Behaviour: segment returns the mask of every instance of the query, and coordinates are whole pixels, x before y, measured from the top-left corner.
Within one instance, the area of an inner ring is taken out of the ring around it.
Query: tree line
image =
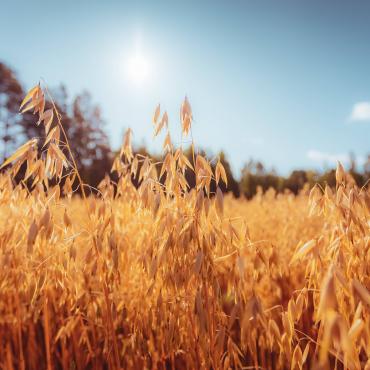
[[[110,170],[116,153],[110,146],[108,136],[105,131],[105,123],[99,106],[94,103],[90,94],[86,91],[73,97],[69,97],[66,87],[62,85],[52,91],[53,103],[49,97],[47,105],[55,104],[57,108],[76,160],[82,179],[94,189]],[[223,185],[221,190],[225,192],[232,192],[235,197],[242,195],[248,198],[253,197],[260,188],[261,192],[273,187],[278,192],[290,191],[296,194],[306,185],[311,186],[317,183],[335,186],[335,169],[328,170],[322,173],[308,170],[295,170],[288,176],[281,176],[273,170],[269,170],[259,161],[250,160],[245,164],[238,181],[232,172],[230,164],[224,153],[220,151],[217,155],[224,167],[228,178],[228,186]],[[26,93],[25,89],[15,73],[9,66],[4,63],[0,62],[0,158],[2,163],[12,152],[15,148],[31,138],[42,138],[45,134],[42,127],[35,125],[35,117],[30,111],[20,116],[19,107]],[[350,173],[359,186],[366,184],[370,177],[370,154],[367,161],[361,170],[356,165],[355,160],[351,160]],[[150,156],[159,161],[156,155],[148,153],[144,146],[136,148],[137,153]],[[187,172],[186,176],[190,186],[195,186],[195,180],[193,172]],[[192,164],[192,156],[190,149],[185,153]],[[215,188],[215,184],[211,184],[211,190]],[[134,184],[137,179],[133,179]]]

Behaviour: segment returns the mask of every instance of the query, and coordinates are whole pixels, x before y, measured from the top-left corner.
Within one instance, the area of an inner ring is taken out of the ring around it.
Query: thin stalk
[[[84,184],[81,177],[77,167],[77,163],[76,162],[69,143],[68,137],[61,122],[61,120],[59,112],[51,95],[47,87],[45,87],[45,89],[52,104],[52,105],[57,117],[58,125],[60,128],[63,134],[68,152],[72,161],[75,173],[79,181],[81,189],[82,195],[85,201],[87,200],[86,194],[84,188]],[[89,211],[88,214],[89,216]]]

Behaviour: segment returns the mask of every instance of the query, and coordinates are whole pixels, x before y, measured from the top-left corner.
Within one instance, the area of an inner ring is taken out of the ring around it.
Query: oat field
[[[115,182],[107,175],[93,196],[80,177],[58,112],[47,90],[37,85],[26,97],[20,109],[35,111],[35,123],[45,127],[45,139],[31,140],[19,148],[2,166],[7,168],[0,177],[0,369],[270,369],[370,369],[370,192],[368,187],[358,188],[339,163],[336,171],[337,189],[315,187],[295,196],[291,194],[259,193],[251,200],[238,200],[223,195],[218,186],[215,195],[211,190],[211,181],[217,184],[228,181],[222,164],[218,162],[213,171],[208,159],[198,154],[194,142],[192,146],[193,160],[189,161],[180,147],[173,146],[168,128],[168,116],[157,107],[153,117],[154,134],[165,133],[163,160],[159,163],[133,153],[130,130],[126,133],[124,142],[111,170],[119,180]],[[192,111],[186,98],[180,111],[183,136],[191,137]],[[186,171],[195,171],[197,187],[190,191],[185,176]],[[140,186],[135,188],[131,181],[133,176],[139,180]]]

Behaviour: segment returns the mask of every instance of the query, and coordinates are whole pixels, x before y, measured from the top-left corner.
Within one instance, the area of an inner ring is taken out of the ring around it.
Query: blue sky
[[[173,140],[179,142],[179,109],[184,96],[188,96],[194,115],[193,131],[196,144],[213,152],[225,150],[237,174],[251,156],[284,173],[296,168],[320,168],[333,165],[336,159],[346,162],[350,150],[362,161],[370,150],[370,1],[302,1],[251,0],[237,1],[100,1],[96,0],[38,1],[2,0],[0,8],[0,58],[16,70],[20,79],[29,87],[42,78],[52,87],[63,82],[72,95],[87,89],[102,109],[112,146],[118,148],[126,127],[133,128],[135,143],[145,142],[152,149],[160,149],[162,138],[152,142],[151,117],[157,104],[168,111]],[[140,81],[134,80],[128,69],[128,62],[138,53],[148,68],[147,76]]]

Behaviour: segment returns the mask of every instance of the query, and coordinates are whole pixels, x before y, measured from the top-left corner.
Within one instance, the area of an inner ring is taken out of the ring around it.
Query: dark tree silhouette
[[[104,131],[104,121],[99,107],[93,103],[90,94],[85,92],[77,96],[69,103],[67,89],[63,85],[51,91],[61,118],[62,124],[65,130],[80,173],[85,183],[95,187],[110,169],[111,163],[111,153],[108,138]],[[26,93],[13,71],[3,63],[0,63],[0,109],[1,149],[2,161],[11,154],[15,147],[32,138],[45,138],[45,131],[42,125],[37,126],[35,117],[30,111],[19,115],[19,107]],[[46,108],[51,108],[51,102],[46,95]]]
[[[19,133],[19,128],[18,123],[21,118],[19,114],[19,106],[24,94],[24,92],[13,71],[3,63],[0,62],[0,106],[1,144],[2,144],[1,157],[2,162],[9,155],[16,144]]]
[[[109,145],[108,138],[103,129],[105,124],[102,118],[100,108],[92,103],[91,95],[85,91],[83,94],[77,96],[73,101],[70,114],[70,120],[67,129],[67,135],[74,140],[71,144],[77,163],[78,168],[81,168],[81,175],[85,182],[95,187],[110,169],[112,157]]]

